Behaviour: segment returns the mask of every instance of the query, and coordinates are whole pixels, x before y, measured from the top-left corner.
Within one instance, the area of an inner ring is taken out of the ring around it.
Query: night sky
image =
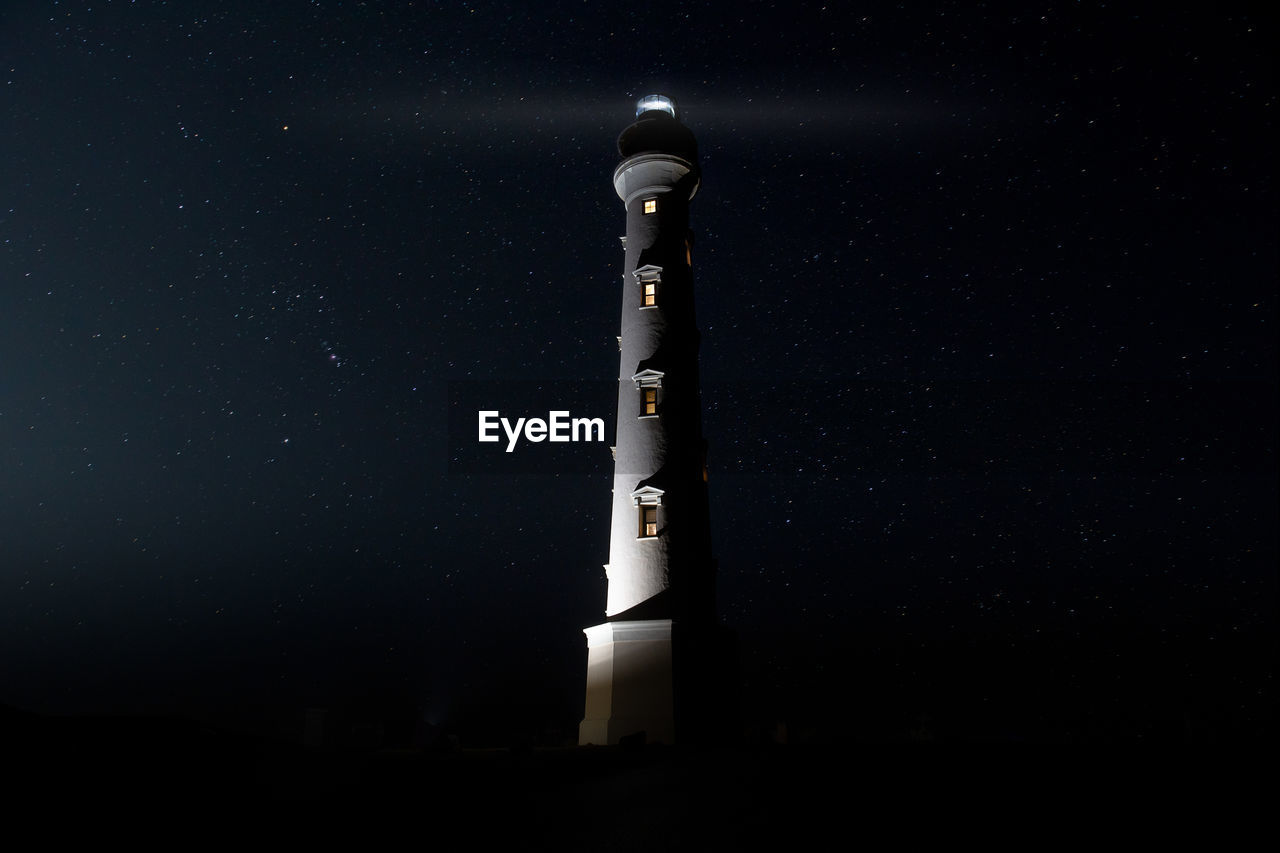
[[[46,713],[157,713],[299,720],[302,708],[399,703],[429,722],[484,740],[535,727],[571,737],[582,712],[586,627],[603,619],[612,467],[606,445],[528,446],[472,464],[475,398],[517,417],[563,408],[613,424],[624,212],[611,184],[617,138],[645,93],[670,93],[699,141],[704,183],[691,208],[719,616],[738,636],[744,729],[786,721],[792,737],[1223,738],[1267,731],[1274,702],[1277,388],[1274,29],[1219,4],[1195,14],[1098,3],[1029,4],[1018,15],[949,4],[665,3],[165,3],[5,2],[0,26],[0,703]]]

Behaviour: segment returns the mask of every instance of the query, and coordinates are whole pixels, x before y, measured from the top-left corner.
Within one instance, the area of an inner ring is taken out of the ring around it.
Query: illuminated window
[[[662,267],[654,265],[645,265],[632,272],[641,288],[640,309],[653,308],[659,306],[659,295],[662,273]]]
[[[643,210],[644,214],[652,214],[656,213],[657,207],[657,199],[646,199],[643,203]]]
[[[650,485],[645,485],[632,492],[631,496],[638,511],[638,538],[654,538],[659,535],[658,520],[658,507],[662,505],[664,490]]]
[[[657,536],[657,506],[640,506],[640,527],[639,534],[640,538],[651,538]]]
[[[658,417],[657,407],[659,400],[659,391],[663,382],[664,372],[648,368],[632,376],[641,395],[640,418]]]

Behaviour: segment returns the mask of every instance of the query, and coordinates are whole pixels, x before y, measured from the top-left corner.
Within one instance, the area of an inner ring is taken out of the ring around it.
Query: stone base
[[[607,622],[584,630],[588,643],[588,666],[585,716],[580,725],[579,744],[617,744],[620,739],[643,731],[648,743],[675,743],[672,664],[672,620],[656,620]]]

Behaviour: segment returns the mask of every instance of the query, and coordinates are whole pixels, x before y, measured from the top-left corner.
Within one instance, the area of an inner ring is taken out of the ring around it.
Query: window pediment
[[[662,505],[662,498],[665,493],[664,490],[650,486],[646,486],[636,489],[631,493],[631,497],[635,506],[658,506]]]
[[[663,271],[663,267],[651,264],[646,264],[633,271],[632,274],[639,282],[659,282]]]
[[[638,389],[647,388],[658,388],[662,387],[662,380],[665,375],[664,371],[649,369],[645,369],[635,374],[631,377]]]

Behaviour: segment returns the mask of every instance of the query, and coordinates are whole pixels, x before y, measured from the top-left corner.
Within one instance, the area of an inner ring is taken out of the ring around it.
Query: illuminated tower
[[[626,210],[616,436],[606,621],[584,630],[589,644],[585,716],[579,731],[579,743],[611,744],[642,731],[650,742],[694,741],[707,724],[705,688],[714,622],[714,563],[711,553],[705,467],[706,447],[701,428],[698,350],[691,268],[692,234],[688,227],[688,206],[701,184],[695,138],[679,121],[673,100],[655,94],[637,102],[636,119],[617,139],[621,160],[613,175],[614,187]]]

